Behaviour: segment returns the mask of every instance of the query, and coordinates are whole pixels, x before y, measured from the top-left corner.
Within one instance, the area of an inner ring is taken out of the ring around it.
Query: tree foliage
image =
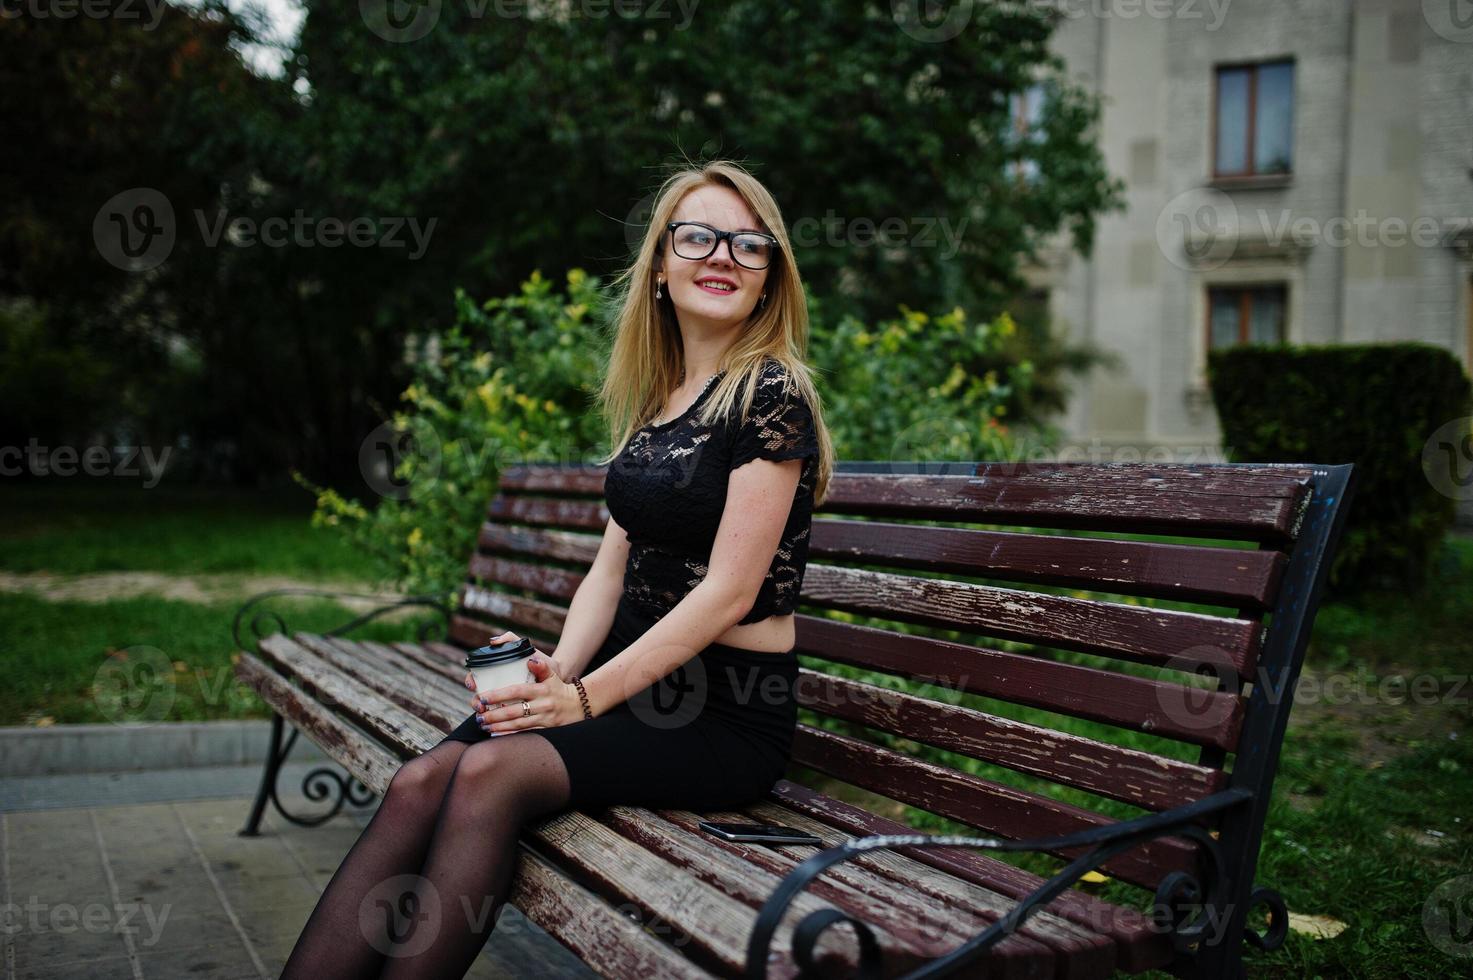
[[[294,467],[337,486],[360,485],[356,451],[408,380],[405,352],[456,320],[455,293],[507,296],[536,269],[555,278],[575,267],[604,278],[626,261],[649,194],[672,165],[713,155],[740,159],[770,186],[799,237],[795,260],[827,310],[873,322],[908,309],[966,309],[989,320],[1018,293],[1020,265],[1050,236],[1063,233],[1087,249],[1097,215],[1118,200],[1091,135],[1097,107],[1046,51],[1052,23],[1030,4],[973,4],[965,28],[947,41],[925,42],[898,25],[890,3],[740,0],[719,4],[463,3],[400,6],[433,19],[408,31],[375,20],[374,5],[312,2],[280,79],[253,74],[237,52],[259,38],[251,26],[212,1],[189,7],[167,6],[153,30],[119,19],[11,19],[0,33],[10,144],[34,148],[9,164],[21,193],[0,205],[0,292],[33,304],[1,324],[42,318],[54,364],[87,349],[131,395],[109,409],[139,424],[144,439],[230,447],[238,476],[262,478]],[[144,272],[108,264],[93,240],[94,218],[110,198],[134,188],[156,189],[173,206],[175,242],[165,262]],[[1009,105],[1032,84],[1047,94],[1035,127],[1019,133]],[[324,230],[356,221],[373,230],[364,244],[328,243]],[[110,420],[80,397],[66,439]],[[273,247],[259,233],[272,221],[299,223],[306,235]],[[1045,350],[1058,342],[1039,332],[1036,365],[1074,364]],[[401,226],[418,222],[421,252]],[[1038,378],[1037,392],[1057,391],[1056,378]]]

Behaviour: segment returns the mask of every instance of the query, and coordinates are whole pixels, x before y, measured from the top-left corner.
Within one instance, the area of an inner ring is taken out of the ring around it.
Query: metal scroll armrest
[[[1018,903],[1008,914],[956,949],[897,979],[943,977],[984,956],[994,945],[1017,930],[1027,918],[1096,867],[1120,853],[1160,837],[1187,837],[1199,843],[1209,862],[1202,882],[1181,870],[1167,874],[1156,890],[1156,908],[1171,916],[1166,926],[1178,951],[1191,951],[1201,940],[1211,921],[1206,909],[1221,907],[1227,887],[1218,842],[1198,822],[1201,818],[1247,802],[1253,796],[1245,789],[1229,789],[1170,810],[1062,836],[1022,841],[952,835],[874,835],[853,839],[814,854],[787,874],[761,908],[748,943],[745,976],[748,980],[765,979],[770,942],[787,907],[809,882],[827,868],[871,850],[900,847],[973,847],[1004,852],[1053,851],[1083,847],[1091,848]],[[868,925],[831,907],[810,913],[793,929],[793,958],[804,972],[818,973],[812,952],[821,933],[835,922],[849,922],[860,942],[859,980],[877,980],[881,976],[879,947]],[[1181,911],[1184,905],[1196,907],[1195,913]],[[1271,901],[1255,893],[1259,901]]]
[[[426,594],[405,597],[369,610],[341,625],[326,631],[325,635],[337,636],[345,634],[363,624],[395,610],[408,607],[423,607],[431,609],[439,615],[439,622],[432,620],[421,626],[417,633],[417,641],[421,643],[448,635],[450,609],[438,595]],[[284,595],[302,595],[332,598],[351,598],[378,599],[382,597],[370,594],[306,588],[283,588],[262,592],[248,598],[237,611],[232,622],[232,635],[238,649],[247,649],[241,635],[242,620],[253,607],[271,598]],[[259,609],[250,615],[249,626],[258,650],[260,641],[268,634],[262,632],[263,622],[273,619],[282,634],[290,633],[280,613],[266,609]]]

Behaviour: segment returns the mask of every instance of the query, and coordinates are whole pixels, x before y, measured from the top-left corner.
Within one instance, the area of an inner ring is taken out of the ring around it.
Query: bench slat
[[[529,829],[541,853],[577,869],[579,879],[613,904],[639,909],[652,928],[670,927],[670,941],[705,968],[731,976],[739,975],[745,962],[745,945],[756,919],[756,910],[628,839],[581,811],[571,810],[553,816]],[[831,929],[820,938],[814,949],[816,962],[844,975],[858,968],[852,942]],[[775,932],[768,972],[769,978],[797,978],[799,970],[791,952],[792,928],[798,917],[788,914]],[[904,945],[890,936],[887,946],[898,964],[917,965],[924,960],[907,951]],[[775,888],[777,880],[752,868],[753,887]]]
[[[543,464],[533,463],[510,467],[503,471],[500,478],[500,489],[514,491],[578,494],[596,494],[602,497],[607,467],[589,464]]]
[[[458,669],[463,669],[464,660],[467,649],[474,649],[475,647],[466,648],[456,646],[450,643],[441,641],[428,641],[418,645],[421,650],[444,658]],[[480,643],[475,646],[485,645]]]
[[[1225,775],[1218,770],[998,717],[968,707],[947,705],[923,697],[854,680],[827,675],[802,668],[797,686],[800,705],[833,717],[842,718],[948,750],[1153,810],[1165,810],[1210,795],[1225,784]]]
[[[807,603],[894,620],[968,632],[1168,667],[1196,648],[1211,648],[1215,662],[1231,665],[1244,679],[1252,673],[1263,627],[1254,621],[1015,590],[953,581],[810,563],[805,573],[801,598]]]
[[[488,636],[497,634],[503,630],[481,620],[457,614],[452,616],[449,629],[449,637],[467,650],[475,649],[487,644]],[[515,623],[508,621],[508,625],[516,626],[518,635],[532,641],[536,648],[550,654],[555,651],[555,643],[549,638],[521,627]],[[464,652],[460,655],[463,663]]]
[[[805,572],[801,598],[806,604],[950,629],[961,629],[1004,638],[1159,665],[1168,664],[1195,648],[1208,647],[1246,679],[1252,673],[1263,627],[1256,621],[1032,592],[811,562]],[[575,572],[478,554],[470,561],[470,575],[483,580],[534,591],[570,602],[583,576]]]
[[[476,613],[548,636],[560,636],[567,610],[567,606],[490,590],[468,582],[461,589],[461,611]],[[474,646],[484,645],[484,640]],[[581,583],[581,573],[577,579]]]
[[[916,909],[907,913],[923,924],[964,911],[975,918],[962,929],[963,939],[972,937],[1009,912],[1016,903],[991,889],[947,875],[885,849],[866,853],[835,866],[823,873],[887,903],[898,887]],[[1044,907],[1026,920],[1016,935],[1028,937],[1057,953],[1052,975],[1061,980],[1108,976],[1116,960],[1114,940],[1060,918]],[[783,824],[809,830],[825,842],[819,846],[796,845],[779,848],[715,840],[716,844],[784,876],[820,850],[843,843],[853,836],[786,810],[783,818],[791,816],[799,822]],[[705,819],[748,823],[754,817],[749,811],[761,803],[729,811],[711,811]],[[684,811],[656,811],[695,834],[701,834],[693,816]],[[950,948],[961,944],[948,940]]]
[[[509,901],[532,921],[564,945],[600,976],[615,978],[637,977],[641,980],[706,980],[715,976],[688,959],[607,904],[603,899],[569,878],[524,844]]]
[[[528,524],[602,531],[608,520],[607,508],[600,502],[587,500],[521,497],[506,497],[499,494],[488,505],[487,516],[492,521],[513,521]]]
[[[1185,686],[1021,654],[976,647],[943,639],[903,634],[801,614],[796,619],[798,654],[924,681],[1025,706],[1035,707],[1205,746],[1227,749],[1235,747],[1243,710],[1241,698],[1225,693],[1188,690]]]
[[[1281,552],[969,529],[831,518],[814,520],[809,559],[835,559],[858,564],[875,564],[1137,596],[1238,607],[1249,605],[1266,608],[1287,560]],[[476,542],[483,552],[570,562],[586,568],[594,561],[603,537],[599,535],[484,522]]]
[[[263,658],[278,671],[295,682],[307,693],[381,740],[399,756],[419,752],[419,746],[427,739],[439,739],[443,732],[320,658],[316,653],[293,638],[275,634],[263,638],[259,646]]]
[[[945,909],[955,906],[970,907],[991,920],[1007,913],[1017,904],[1015,899],[994,889],[933,869],[893,849],[870,850],[844,864],[866,869],[878,877],[942,904]],[[1025,921],[1021,931],[1056,949],[1060,953],[1054,976],[1062,980],[1080,980],[1085,977],[1107,976],[1117,963],[1116,939],[1083,927],[1056,913],[1052,903],[1039,909]],[[734,821],[774,822],[813,833],[823,841],[822,848],[840,845],[855,835],[825,824],[812,817],[769,802],[758,802],[715,818]]]
[[[602,538],[601,534],[577,533],[553,529],[527,527],[489,522],[483,523],[478,533],[477,546],[484,552],[498,552],[535,555],[543,558],[574,563],[583,568],[590,566],[596,557]]]
[[[929,526],[830,518],[813,520],[809,557],[975,576],[1137,596],[1238,607],[1249,605],[1267,607],[1287,559],[1280,552],[1270,551]],[[537,547],[538,541],[518,542]]]
[[[288,723],[299,730],[369,787],[381,793],[400,765],[394,755],[294,684],[272,666],[250,653],[242,651],[235,665],[236,677],[253,689]]]
[[[466,671],[463,665],[464,651],[447,645],[440,645],[446,650],[453,652],[450,656],[433,649],[435,644],[418,644],[406,642],[393,642],[388,646],[410,661],[453,682],[458,686]]]
[[[304,634],[298,640],[355,677],[380,689],[392,699],[391,691],[415,692],[426,696],[413,699],[406,697],[406,707],[434,698],[427,696],[466,692],[464,687],[446,671],[428,670],[415,659],[385,645],[365,640],[351,640],[336,636]]]
[[[1287,542],[1292,539],[1302,508],[1304,481],[1280,476],[1220,478],[1186,469],[1157,470],[1155,477],[1135,469],[1110,472],[1101,467],[1070,469],[1044,467],[1025,472],[1005,470],[1009,464],[983,464],[975,476],[887,475],[847,474],[848,479],[835,478],[822,510],[827,513],[1010,525]]]
[[[1111,936],[1117,941],[1118,966],[1133,972],[1165,966],[1173,956],[1170,945],[1145,916],[1133,909],[1108,903],[1072,888],[1058,895],[1046,906],[1046,910],[1094,932]],[[806,829],[825,837],[814,825],[836,828],[851,836],[916,833],[915,829],[786,779],[780,779],[771,790],[772,803],[760,803],[742,808],[760,821],[771,821]],[[922,850],[902,847],[886,851],[873,851],[855,860],[863,860],[881,854],[904,855],[915,861],[1019,900],[1045,883],[1042,878],[981,851],[952,848]]]
[[[487,555],[475,555],[470,562],[469,573],[471,577],[514,587],[527,589],[570,601],[583,577],[582,573]]]
[[[1236,538],[1282,542],[1292,540],[1303,513],[1311,470],[1303,467],[1273,466],[1224,468],[1216,465],[1106,463],[979,463],[970,472],[941,475],[910,473],[901,464],[889,472],[857,472],[853,467],[864,465],[880,470],[885,464],[850,464],[834,473],[822,512],[946,521]],[[516,467],[501,474],[500,491],[504,494],[556,493],[602,495],[605,470],[588,466],[575,472],[555,465]],[[602,528],[604,521],[584,514],[582,526]],[[550,517],[558,501],[546,498],[538,503]],[[951,464],[955,470],[966,469],[965,464]],[[533,523],[561,523],[551,518]],[[499,516],[494,501],[491,516]]]
[[[1293,496],[1294,491],[1284,489],[1285,482],[1298,483],[1312,476],[1312,468],[1295,464],[1164,464],[1125,462],[1109,463],[1054,461],[996,462],[902,462],[841,460],[837,463],[834,479],[846,481],[877,476],[888,478],[903,476],[970,478],[981,476],[1015,479],[1023,475],[1076,482],[1097,473],[1109,473],[1112,479],[1121,475],[1133,480],[1166,480],[1173,489],[1194,489],[1232,494]],[[591,464],[530,463],[507,468],[501,475],[500,486],[503,491],[602,496],[607,467]],[[920,471],[938,467],[945,468],[945,474]]]
[[[722,819],[719,813],[697,815],[684,810],[656,810],[618,805],[599,812],[600,822],[753,909],[759,909],[779,881],[796,863],[789,851],[811,852],[813,848],[746,846],[726,843],[695,827],[700,819]],[[844,874],[847,864],[834,868],[798,895],[795,920],[819,909],[837,907],[877,928],[885,958],[903,957],[917,963],[943,955],[986,926],[988,921],[922,904],[901,888],[886,886],[880,895],[856,887],[854,876]],[[1027,936],[1011,936],[999,950],[1000,976],[1028,977],[1051,973],[1052,950]]]
[[[386,659],[361,642],[344,641],[338,638],[303,634],[299,636],[300,642],[355,679],[365,684],[440,731],[452,729],[469,711],[470,691],[446,678],[423,669],[407,670],[399,665],[407,663],[401,655]],[[449,701],[459,694],[464,707],[458,714],[450,710]]]
[[[1010,839],[1049,837],[1112,824],[1114,820],[1079,807],[994,782],[854,738],[799,723],[793,742],[793,761],[865,789]],[[1195,868],[1195,846],[1181,839],[1156,840],[1116,856],[1103,866],[1116,877],[1151,888],[1168,872]],[[1057,852],[1062,857],[1078,857],[1082,849]]]
[[[884,630],[801,614],[796,619],[797,650],[800,654],[925,681],[1002,700],[1206,746],[1228,749],[1235,745],[1243,706],[1238,696],[1025,655]],[[451,634],[464,645],[482,645],[487,634],[508,623],[546,652],[555,651],[555,643],[528,631],[518,617],[506,616],[493,623],[458,615]],[[486,608],[494,603],[480,597],[500,595],[474,586],[466,586],[467,608]],[[557,610],[555,632],[560,634],[566,610]],[[508,610],[525,601],[506,596]],[[450,648],[459,659],[464,652]]]

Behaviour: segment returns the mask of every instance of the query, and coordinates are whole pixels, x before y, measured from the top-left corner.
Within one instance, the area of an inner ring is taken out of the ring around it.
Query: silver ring
[[[524,707],[524,713],[523,717],[528,717],[532,714],[529,703],[523,699],[522,703]]]

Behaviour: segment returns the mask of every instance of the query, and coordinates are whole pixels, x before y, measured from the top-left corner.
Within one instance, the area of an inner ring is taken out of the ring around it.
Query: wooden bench
[[[1297,465],[841,463],[814,525],[798,620],[800,722],[789,772],[759,804],[711,814],[621,806],[557,814],[527,827],[511,902],[604,977],[899,975],[945,956],[961,975],[1084,978],[1163,967],[1181,976],[1241,976],[1244,943],[1271,949],[1283,940],[1287,914],[1278,894],[1253,882],[1261,836],[1296,679],[1348,503],[1352,466]],[[254,833],[291,740],[281,741],[284,721],[308,736],[349,772],[330,808],[384,788],[400,764],[434,744],[468,713],[461,657],[490,634],[513,628],[549,653],[606,521],[600,467],[527,466],[504,473],[443,642],[355,643],[339,634],[271,633],[238,659],[238,672],[277,712],[261,791],[243,833]],[[776,821],[818,834],[825,847],[732,845],[698,831],[698,818]],[[903,802],[977,830],[989,839],[922,836],[894,818]],[[1140,890],[1139,903],[1118,905],[1071,885],[1092,868]],[[1064,870],[1048,880],[984,852],[1018,847],[1052,853]],[[900,691],[885,675],[917,682]],[[321,772],[315,799],[330,796]],[[1187,677],[1210,671],[1216,685]]]

